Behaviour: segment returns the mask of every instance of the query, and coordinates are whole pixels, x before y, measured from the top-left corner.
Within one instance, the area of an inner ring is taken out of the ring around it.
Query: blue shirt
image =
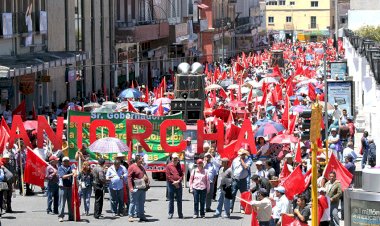
[[[72,178],[74,177],[70,176],[69,178],[63,179],[62,177],[67,174],[71,174],[72,172],[72,166],[66,167],[63,165],[61,165],[58,169],[58,174],[60,182],[60,186],[67,187],[71,187],[72,185],[73,180]]]
[[[116,170],[114,165],[113,165],[107,169],[106,178],[108,180],[110,180],[109,188],[113,190],[119,190],[123,189],[125,181],[127,180],[127,171],[125,167],[121,166],[119,167],[117,171]]]
[[[1,168],[0,171],[0,182],[4,182],[5,176],[4,177],[4,172]]]
[[[247,169],[244,169],[241,163],[240,156],[239,156],[235,158],[232,163],[232,170],[233,178],[236,179],[243,179],[249,176],[250,174],[250,168],[252,164],[252,160],[248,157],[246,157],[244,161],[247,166]]]
[[[217,173],[217,172],[213,164],[214,163],[209,162],[211,163],[207,163],[204,168],[205,168],[206,171],[208,175],[207,174],[209,181],[210,179],[210,183],[213,183],[215,177]]]

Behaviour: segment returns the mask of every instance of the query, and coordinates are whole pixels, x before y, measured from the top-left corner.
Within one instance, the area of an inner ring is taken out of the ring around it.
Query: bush
[[[374,27],[376,26],[365,26],[360,28],[356,31],[355,32],[356,34],[363,38],[365,38],[373,40],[377,42],[380,42],[380,26]]]

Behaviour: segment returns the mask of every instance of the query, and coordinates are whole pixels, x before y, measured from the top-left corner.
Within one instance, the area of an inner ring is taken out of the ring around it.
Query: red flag
[[[239,101],[241,101],[242,96],[241,89],[241,85],[239,85],[237,97],[238,102]]]
[[[129,100],[127,100],[128,104],[128,111],[138,113],[138,111],[132,104]]]
[[[282,217],[282,225],[291,226],[308,226],[308,224],[307,223],[303,223],[301,222],[297,219],[293,217],[289,216],[285,214],[283,214]]]
[[[289,120],[290,120],[289,124],[288,131],[289,134],[293,134],[294,130],[296,125],[297,117],[296,115],[290,115]]]
[[[208,100],[208,98],[205,99],[204,109],[206,109],[211,108],[210,104]]]
[[[214,71],[214,83],[216,83],[219,78],[220,74],[220,72],[219,68],[216,68]]]
[[[46,162],[37,155],[35,154],[33,150],[29,149],[27,153],[25,168],[24,175],[24,179],[25,183],[33,184],[38,186],[40,187],[44,187],[44,182],[47,164]]]
[[[276,85],[275,89],[277,96],[276,97],[278,101],[283,100],[282,90],[280,85]]]
[[[241,194],[241,199],[240,204],[246,215],[247,214],[251,214],[252,212],[252,206],[249,204],[252,200],[252,193],[250,191],[246,191],[242,193]]]
[[[238,136],[240,132],[241,128],[231,123],[226,126],[225,143],[227,145],[231,143],[231,141],[239,139],[238,138]]]
[[[230,101],[234,101],[234,94],[232,89],[228,92],[230,92]]]
[[[237,62],[235,64],[235,70],[237,73],[245,69],[244,68],[241,64],[240,64]]]
[[[3,116],[2,117],[1,122],[1,126],[6,130],[8,134],[10,133],[10,129]]]
[[[260,105],[264,106],[262,105],[266,104],[267,98],[267,91],[265,91],[267,90],[263,91],[263,94],[262,99],[260,103]]]
[[[282,74],[278,66],[276,65],[273,69],[273,73],[269,76],[272,77],[282,77]]]
[[[223,149],[222,150],[218,150],[218,152],[221,158],[227,158],[232,161],[234,158],[238,156],[237,152],[234,151],[237,140],[234,140],[229,143],[230,144],[225,145]]]
[[[285,163],[281,172],[279,176],[279,178],[283,180],[287,178],[291,173],[286,162]]]
[[[288,127],[289,125],[289,116],[290,118],[289,111],[289,100],[288,96],[285,96],[284,105],[285,103],[284,110],[284,111],[282,115],[282,121],[281,119],[283,126],[286,128],[290,128]]]
[[[148,103],[149,101],[149,90],[147,86],[145,89],[145,97],[144,102]]]
[[[37,115],[34,102],[33,101],[32,114],[33,120],[37,120]],[[82,108],[83,110],[83,105]]]
[[[327,197],[323,195],[319,195],[318,200],[318,224],[319,224],[325,210],[326,209],[328,208],[328,204]]]
[[[295,74],[296,75],[302,75],[304,72],[302,66],[297,66],[297,68]]]
[[[249,93],[246,100],[246,103],[248,106],[249,102],[251,102],[253,97],[253,93],[252,88],[249,92]]]
[[[316,98],[315,87],[310,83],[308,85],[308,95],[309,97],[313,102]]]
[[[296,98],[293,103],[294,106],[300,105],[300,103],[297,97]]]
[[[221,76],[221,80],[225,80],[227,78],[227,74],[226,71],[223,71],[222,75]]]
[[[0,130],[0,154],[2,154],[5,148],[7,143],[8,143],[10,137],[9,134],[3,126],[2,126]]]
[[[23,120],[26,120],[26,101],[24,100],[13,110],[12,115],[21,115],[21,116]]]
[[[330,157],[330,159],[324,171],[324,176],[325,178],[329,178],[329,173],[333,171],[336,173],[336,179],[340,182],[342,190],[345,191],[343,190],[347,189],[352,181],[353,175],[344,167],[342,163],[339,162],[336,158],[334,154],[333,153]]]
[[[224,90],[225,89],[220,89],[219,92],[220,97],[224,98],[225,100],[228,96]]]
[[[300,167],[297,167],[285,180],[282,186],[285,188],[285,193],[286,197],[290,200],[293,200],[294,196],[303,192],[305,187],[306,186],[301,186],[299,185],[304,185],[305,181],[305,178]]]
[[[257,212],[256,211],[252,211],[251,224],[251,226],[259,226],[260,225],[257,218]]]
[[[73,179],[72,192],[72,198],[71,207],[73,211],[74,219],[74,221],[80,221],[80,201],[79,197],[78,188],[77,178],[75,178]]]
[[[155,115],[158,116],[164,116],[164,108],[163,110],[162,102],[160,102],[160,104],[157,111],[156,111]]]
[[[293,160],[297,163],[302,163],[301,150],[300,141],[298,141],[297,148],[295,156],[295,160]]]

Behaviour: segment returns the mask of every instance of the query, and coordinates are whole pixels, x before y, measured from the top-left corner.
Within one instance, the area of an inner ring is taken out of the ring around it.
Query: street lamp
[[[351,39],[352,39],[351,45],[352,44],[356,51],[358,49],[359,45],[359,44],[361,41],[361,40],[360,36],[354,35],[354,37],[353,35]]]
[[[375,42],[374,41],[369,39],[366,39],[362,41],[362,45],[361,48],[360,53],[362,56],[366,56],[366,52],[368,48],[369,50],[369,48],[374,46],[375,44]]]
[[[375,56],[380,53],[380,49],[377,47],[371,47],[367,49],[366,52],[366,58],[369,64],[370,66],[371,64],[373,55],[374,56]]]
[[[375,80],[377,84],[380,84],[380,56],[374,56],[372,59],[372,68]]]

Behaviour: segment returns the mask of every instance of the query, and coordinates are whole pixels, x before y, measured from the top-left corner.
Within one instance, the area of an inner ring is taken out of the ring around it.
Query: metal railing
[[[128,21],[116,21],[115,23],[115,27],[118,28],[131,28],[137,26],[151,25],[163,23],[168,21],[165,19],[161,19],[159,20],[148,20],[138,21],[134,20]]]

